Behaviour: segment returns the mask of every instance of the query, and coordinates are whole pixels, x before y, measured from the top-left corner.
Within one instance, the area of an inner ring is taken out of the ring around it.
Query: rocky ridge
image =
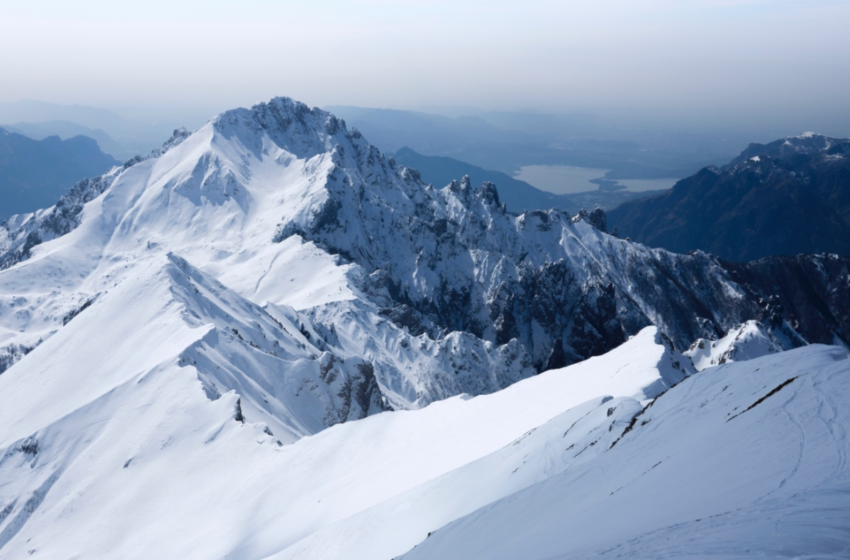
[[[161,151],[78,186],[54,208],[11,219],[0,227],[0,303],[10,312],[4,314],[2,344],[9,364],[62,329],[76,326],[63,318],[91,313],[81,309],[107,305],[109,289],[179,262],[243,303],[239,312],[221,312],[247,323],[286,319],[291,326],[286,332],[262,330],[248,339],[244,326],[226,336],[229,352],[210,367],[230,371],[224,390],[244,388],[243,372],[229,354],[256,354],[263,336],[284,346],[296,340],[309,348],[302,359],[316,360],[317,370],[307,369],[295,393],[271,386],[242,405],[268,421],[275,415],[263,402],[270,395],[292,412],[292,437],[385,409],[415,408],[459,393],[482,394],[497,390],[537,372],[574,363],[612,349],[648,325],[655,325],[681,351],[698,338],[717,339],[747,320],[761,320],[768,330],[792,329],[795,343],[846,341],[845,284],[849,261],[835,257],[801,257],[796,266],[773,265],[769,275],[760,272],[766,264],[734,265],[702,252],[683,256],[606,235],[603,213],[506,212],[494,184],[473,185],[465,178],[438,189],[424,184],[416,171],[397,165],[332,114],[283,98],[249,108],[227,111],[193,134],[179,132]],[[298,420],[312,406],[322,410],[320,422]],[[775,293],[776,278],[784,278],[788,288]],[[209,397],[224,393],[205,381]],[[320,404],[296,405],[308,394]],[[228,318],[216,328],[227,333]],[[805,282],[809,290],[791,290]],[[328,365],[341,364],[334,375]]]

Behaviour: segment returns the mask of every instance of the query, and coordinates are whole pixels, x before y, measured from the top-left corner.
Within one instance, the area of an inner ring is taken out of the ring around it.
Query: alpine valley
[[[847,466],[850,386],[850,258],[831,254],[770,257],[748,263],[731,263],[703,252],[677,254],[610,236],[604,211],[508,213],[494,184],[474,185],[466,178],[435,187],[383,154],[343,120],[285,97],[223,113],[193,133],[178,129],[162,148],[73,186],[53,207],[9,218],[0,227],[0,558],[362,559],[417,558],[699,558],[779,557],[846,558],[849,552],[850,476]]]

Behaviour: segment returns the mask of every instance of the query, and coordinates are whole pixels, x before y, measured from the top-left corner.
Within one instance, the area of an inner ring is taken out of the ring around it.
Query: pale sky
[[[29,0],[4,3],[0,17],[0,101],[28,99],[111,107],[141,105],[191,105],[219,109],[287,95],[316,106],[339,104],[379,107],[464,106],[505,110],[530,109],[545,111],[591,107],[709,114],[722,110],[770,112],[846,112],[850,95],[850,0],[561,0],[453,0],[407,1],[368,0],[295,2],[288,0],[147,0],[143,2],[88,0]]]

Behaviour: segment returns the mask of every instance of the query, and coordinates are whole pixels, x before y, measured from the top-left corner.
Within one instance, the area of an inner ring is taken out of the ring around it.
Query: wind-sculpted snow
[[[627,553],[636,558],[679,557],[698,551],[777,556],[783,551],[840,558],[848,543],[842,525],[848,510],[846,460],[850,421],[840,404],[850,389],[847,353],[843,349],[815,346],[718,367],[697,375],[654,328],[647,328],[617,350],[561,370],[546,372],[491,395],[455,397],[416,411],[389,412],[342,424],[283,446],[245,409],[245,399],[230,390],[211,402],[204,394],[199,366],[179,366],[181,351],[216,330],[197,323],[190,310],[206,307],[212,313],[253,313],[239,334],[255,343],[298,325],[264,319],[260,310],[245,302],[221,300],[215,285],[173,258],[163,274],[101,297],[118,299],[147,326],[138,338],[122,323],[91,348],[62,339],[71,333],[63,330],[32,353],[33,371],[14,367],[0,378],[0,393],[16,399],[0,410],[0,478],[9,482],[0,488],[0,556],[12,558],[36,554],[43,557],[203,558],[360,560],[397,557],[409,550],[412,558],[582,558]],[[50,364],[94,355],[115,344],[129,360],[69,375],[66,384],[46,383]],[[147,336],[169,341],[174,359],[156,365],[135,348]],[[134,296],[146,290],[175,294],[155,310]],[[184,326],[161,333],[167,313],[184,316]],[[98,323],[105,308],[94,305],[78,321]],[[56,390],[65,393],[59,410],[43,406],[57,397]]]
[[[331,352],[320,350],[311,344],[303,332],[309,332],[304,324],[297,325],[288,318],[297,315],[291,310],[274,309],[274,315],[245,300],[179,258],[170,256],[171,263],[167,268],[171,281],[171,293],[183,306],[181,314],[190,325],[210,330],[180,355],[179,365],[195,368],[208,397],[215,400],[225,393],[235,391],[240,397],[240,412],[243,417],[269,424],[283,440],[289,442],[340,422],[360,418],[385,409],[371,362],[354,357],[343,359]]]

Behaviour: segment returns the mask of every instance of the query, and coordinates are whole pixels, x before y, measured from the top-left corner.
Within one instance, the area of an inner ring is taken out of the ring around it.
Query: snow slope
[[[769,316],[765,337],[784,324],[780,304],[731,276],[724,263],[705,254],[676,255],[613,238],[591,224],[590,216],[556,212],[506,213],[492,184],[475,188],[466,179],[439,189],[423,184],[415,171],[399,167],[333,116],[285,99],[223,113],[195,132],[177,131],[162,149],[77,185],[53,207],[0,224],[0,558],[335,558],[385,558],[404,553],[432,531],[459,518],[608,460],[610,448],[654,397],[677,394],[695,368],[679,351],[698,337],[716,337],[750,318]],[[815,310],[800,324],[828,315],[845,291],[826,272],[812,279],[800,305]],[[799,354],[816,365],[839,351],[815,347]],[[840,271],[845,261],[825,257],[811,265]],[[711,379],[737,370],[721,366],[699,374]],[[840,339],[841,333],[830,326],[822,335]]]
[[[558,559],[579,558],[846,558],[850,550],[847,521],[850,508],[850,472],[847,468],[849,417],[845,404],[850,396],[850,361],[844,348],[812,346],[743,362],[723,365],[692,376],[654,401],[616,445],[589,462],[575,466],[486,507],[433,533],[403,558]]]
[[[213,402],[205,397],[197,366],[178,367],[181,346],[206,339],[215,328],[188,325],[176,331],[163,330],[163,323],[149,319],[150,330],[140,336],[160,336],[172,342],[173,358],[165,363],[145,362],[144,351],[132,353],[139,341],[118,328],[93,346],[62,340],[62,330],[26,358],[44,365],[28,372],[14,367],[0,378],[0,394],[16,406],[0,409],[3,438],[0,442],[0,512],[0,558],[17,558],[34,549],[37,558],[211,558],[262,558],[275,554],[322,558],[387,557],[407,551],[430,530],[564,468],[562,459],[549,465],[545,456],[553,434],[570,428],[569,442],[586,446],[589,433],[603,421],[608,439],[614,438],[647,401],[686,375],[673,363],[682,359],[661,342],[654,329],[647,329],[620,349],[560,371],[547,372],[491,395],[474,398],[463,396],[433,404],[421,410],[392,412],[342,424],[282,446],[245,412],[246,424],[236,420],[237,395],[229,391]],[[58,360],[77,362],[125,339],[125,364],[90,362],[92,369],[67,371],[62,385],[46,386],[45,373]],[[385,539],[375,537],[386,521],[404,529]],[[515,476],[509,473],[530,455],[535,458]],[[478,479],[478,489],[463,497],[470,479]],[[163,285],[150,280],[148,289],[161,290]],[[160,308],[148,310],[154,317],[164,313]],[[522,435],[543,425],[539,434]],[[181,311],[172,301],[166,310]]]
[[[297,235],[275,239],[282,223],[304,228],[324,208],[329,196],[328,182],[335,170],[356,169],[359,164],[351,154],[374,150],[359,136],[350,134],[334,117],[287,100],[224,113],[191,135],[179,130],[163,149],[93,181],[82,183],[55,207],[13,220],[3,230],[7,263],[18,262],[0,273],[0,348],[5,348],[5,370],[62,328],[83,329],[69,320],[90,307],[111,305],[103,293],[156,272],[171,255],[219,286],[218,291],[233,301],[244,299],[266,307],[265,314],[242,301],[242,313],[224,313],[217,325],[224,330],[239,329],[239,321],[253,321],[253,314],[292,322],[295,328],[276,332],[276,342],[282,346],[312,343],[307,358],[323,360],[321,371],[332,362],[359,362],[360,387],[338,389],[349,381],[326,372],[309,380],[329,399],[318,411],[306,405],[284,415],[305,414],[324,418],[318,425],[313,417],[292,421],[310,427],[294,429],[293,437],[315,432],[334,423],[387,408],[414,408],[458,393],[489,393],[534,373],[517,342],[496,346],[469,335],[444,333],[436,337],[413,336],[378,314],[379,308],[360,293],[353,279],[362,274],[357,264],[346,263]],[[151,342],[146,352],[164,359],[170,351]],[[386,181],[402,181],[399,175],[379,167]],[[105,317],[124,314],[119,306],[105,313]],[[268,377],[289,376],[291,371],[279,369]],[[308,313],[326,321],[314,326]],[[351,394],[359,392],[354,407],[350,406]],[[276,380],[276,390],[291,381]],[[286,400],[276,392],[270,398]]]
[[[850,390],[850,361],[844,349],[817,345],[713,368],[688,377],[678,356],[651,327],[611,353],[564,369],[547,372],[488,396],[451,398],[416,411],[389,412],[341,424],[281,447],[262,424],[235,420],[237,396],[231,392],[212,402],[205,397],[196,372],[173,363],[155,365],[104,394],[72,395],[87,404],[69,413],[44,414],[35,422],[18,420],[38,415],[42,402],[0,412],[2,425],[13,427],[0,444],[0,506],[0,558],[86,558],[391,558],[412,549],[412,558],[582,558],[626,553],[632,557],[682,557],[695,551],[740,557],[746,549],[775,556],[814,553],[839,558],[850,544],[843,529],[848,508],[846,464],[848,417],[841,405]],[[35,382],[13,369],[0,377],[1,393],[24,403]],[[61,333],[36,350],[31,357],[49,361],[47,349]],[[203,334],[185,332],[180,344]],[[81,353],[88,349],[62,344]]]

